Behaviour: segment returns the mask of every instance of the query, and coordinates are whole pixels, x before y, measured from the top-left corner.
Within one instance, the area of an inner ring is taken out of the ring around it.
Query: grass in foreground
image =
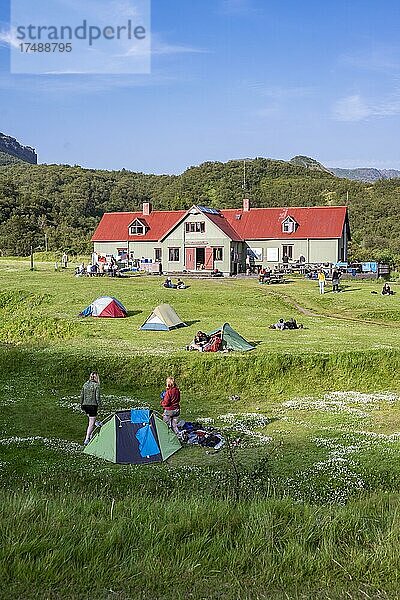
[[[211,499],[171,500],[167,503],[156,499],[139,498],[105,502],[96,498],[83,498],[75,495],[62,498],[49,498],[37,493],[11,497],[2,493],[0,497],[0,515],[2,542],[0,553],[0,574],[3,592],[1,597],[28,598],[33,597],[73,599],[138,598],[143,600],[203,598],[218,599],[325,599],[398,598],[398,546],[400,539],[400,522],[397,515],[398,496],[378,495],[338,508],[318,508],[293,504],[286,500],[255,501],[229,505],[225,502]]]

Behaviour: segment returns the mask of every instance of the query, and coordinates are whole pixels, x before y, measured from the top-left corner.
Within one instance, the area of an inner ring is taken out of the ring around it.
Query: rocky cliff
[[[298,155],[290,159],[290,163],[296,166],[300,166],[314,171],[320,171],[330,175],[332,175],[332,171],[327,168],[316,160],[312,158],[302,155]]]
[[[37,155],[34,149],[28,146],[24,146],[18,142],[15,138],[6,135],[0,132],[0,152],[4,153],[25,162],[32,164],[38,164]]]
[[[391,179],[400,177],[400,171],[395,169],[387,169],[365,168],[348,169],[336,168],[332,168],[331,170],[337,177],[341,178],[345,178],[349,179],[368,183],[369,182],[373,182],[384,179]]]

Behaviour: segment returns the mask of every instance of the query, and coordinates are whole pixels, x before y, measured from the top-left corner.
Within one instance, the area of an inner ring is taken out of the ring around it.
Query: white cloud
[[[287,109],[287,106],[291,101],[309,97],[314,93],[314,89],[310,87],[302,86],[287,87],[277,86],[267,86],[260,82],[248,83],[248,87],[254,90],[262,98],[268,98],[268,102],[260,108],[254,111],[254,115],[261,117],[270,117],[275,116]]]
[[[334,118],[339,121],[361,121],[372,115],[371,110],[362,98],[361,96],[356,94],[341,99],[336,102],[333,109]]]
[[[334,105],[333,110],[333,116],[335,120],[349,122],[357,122],[367,120],[374,117],[385,117],[400,114],[400,92],[395,92],[392,95],[382,99],[372,99],[368,100],[357,94],[348,96],[338,100]]]
[[[0,46],[5,46],[11,48],[19,48],[21,41],[17,39],[16,34],[16,30],[10,29],[7,31],[0,31]]]
[[[162,42],[161,40],[153,40],[152,45],[152,49],[151,51],[152,55],[163,55],[184,54],[203,53],[207,53],[208,51],[204,49],[191,46],[182,45],[176,44],[170,44],[166,42]]]
[[[187,45],[170,43],[163,40],[159,34],[152,34],[151,39],[151,56],[166,56],[188,54],[200,54],[207,53],[208,50]],[[140,46],[136,43],[126,50],[125,54],[117,55],[125,57],[134,56],[148,53],[148,46]]]

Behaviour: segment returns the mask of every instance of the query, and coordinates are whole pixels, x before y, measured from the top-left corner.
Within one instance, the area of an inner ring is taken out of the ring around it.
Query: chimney
[[[248,199],[243,199],[243,211],[245,212],[249,212],[250,210],[250,200]]]
[[[143,216],[149,216],[152,211],[152,205],[150,202],[146,202],[144,203],[143,204]]]

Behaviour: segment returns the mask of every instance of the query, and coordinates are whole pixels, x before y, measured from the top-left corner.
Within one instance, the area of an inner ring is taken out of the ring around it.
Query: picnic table
[[[271,276],[264,276],[262,280],[260,280],[260,283],[265,284],[276,284],[283,283],[285,282],[284,277],[285,273],[275,272],[277,273],[274,272],[269,275]]]

